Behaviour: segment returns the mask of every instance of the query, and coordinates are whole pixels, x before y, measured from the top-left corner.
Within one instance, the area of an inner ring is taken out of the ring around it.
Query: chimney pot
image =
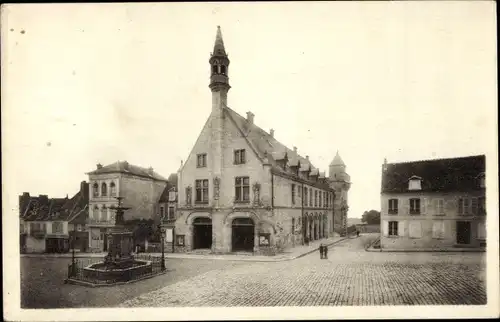
[[[97,169],[101,169],[102,168],[102,164],[99,163],[96,165]]]
[[[252,124],[254,123],[254,114],[251,112],[247,112],[247,121]]]
[[[270,136],[274,138],[274,129],[270,129]]]
[[[307,155],[306,155],[306,160],[310,161],[309,160],[309,156]]]
[[[297,147],[294,146],[293,149],[294,153],[297,153]]]

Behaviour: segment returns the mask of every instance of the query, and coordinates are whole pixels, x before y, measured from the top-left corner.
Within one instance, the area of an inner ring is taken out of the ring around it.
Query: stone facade
[[[127,161],[115,163],[104,167],[99,164],[96,170],[88,173],[89,177],[90,196],[89,205],[89,246],[92,251],[99,252],[107,250],[107,234],[109,230],[115,223],[114,212],[111,207],[118,205],[117,196],[123,197],[123,205],[131,208],[124,213],[124,220],[145,219],[152,219],[160,225],[160,219],[157,215],[158,205],[158,201],[167,184],[167,180],[155,173],[152,168],[148,169],[128,164]]]
[[[486,219],[484,173],[484,160],[481,156],[443,160],[432,160],[415,162],[419,165],[412,168],[411,163],[397,164],[384,164],[383,177],[383,188],[381,196],[381,248],[389,250],[394,249],[403,250],[407,249],[432,250],[452,250],[458,248],[475,248],[479,250],[484,249],[486,240]],[[397,173],[400,179],[396,180],[392,173]],[[441,168],[433,171],[428,168]],[[431,172],[440,173],[436,175]]]
[[[175,252],[181,252],[207,248],[214,253],[227,253],[241,250],[261,254],[274,254],[304,242],[333,236],[335,226],[334,219],[335,192],[332,186],[340,186],[346,182],[345,166],[334,165],[330,172],[345,175],[336,182],[331,182],[311,164],[308,157],[304,158],[299,155],[296,148],[290,150],[274,139],[274,129],[268,133],[259,128],[254,121],[254,113],[248,112],[245,119],[227,106],[227,94],[230,88],[228,75],[229,61],[225,51],[221,33],[218,29],[214,50],[210,61],[211,69],[212,111],[187,159],[178,172],[178,196],[175,229]],[[347,203],[346,192],[343,201]]]

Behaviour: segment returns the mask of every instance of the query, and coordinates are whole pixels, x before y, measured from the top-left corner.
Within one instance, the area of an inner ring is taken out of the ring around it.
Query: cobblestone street
[[[431,305],[486,304],[485,271],[485,253],[380,253],[365,252],[363,246],[375,237],[366,235],[341,242],[329,250],[329,260],[321,260],[317,252],[292,261],[272,263],[251,263],[212,270],[142,295],[122,303],[122,307],[220,306],[265,306],[364,305]]]

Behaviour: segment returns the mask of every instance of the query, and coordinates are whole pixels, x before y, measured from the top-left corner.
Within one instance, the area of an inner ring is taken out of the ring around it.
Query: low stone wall
[[[91,280],[110,281],[117,282],[124,281],[128,281],[139,277],[145,275],[152,274],[152,263],[148,261],[135,261],[138,263],[145,263],[142,265],[124,269],[105,270],[105,269],[92,268],[92,266],[98,265],[104,262],[93,264],[83,269],[83,278]]]

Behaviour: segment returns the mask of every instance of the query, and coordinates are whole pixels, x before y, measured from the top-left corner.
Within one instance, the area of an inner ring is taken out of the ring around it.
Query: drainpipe
[[[301,211],[302,235],[302,245],[304,245],[305,232],[304,219],[304,185],[302,182],[301,194],[302,192],[301,199]]]
[[[272,171],[271,172],[271,207],[274,214],[274,175]]]

